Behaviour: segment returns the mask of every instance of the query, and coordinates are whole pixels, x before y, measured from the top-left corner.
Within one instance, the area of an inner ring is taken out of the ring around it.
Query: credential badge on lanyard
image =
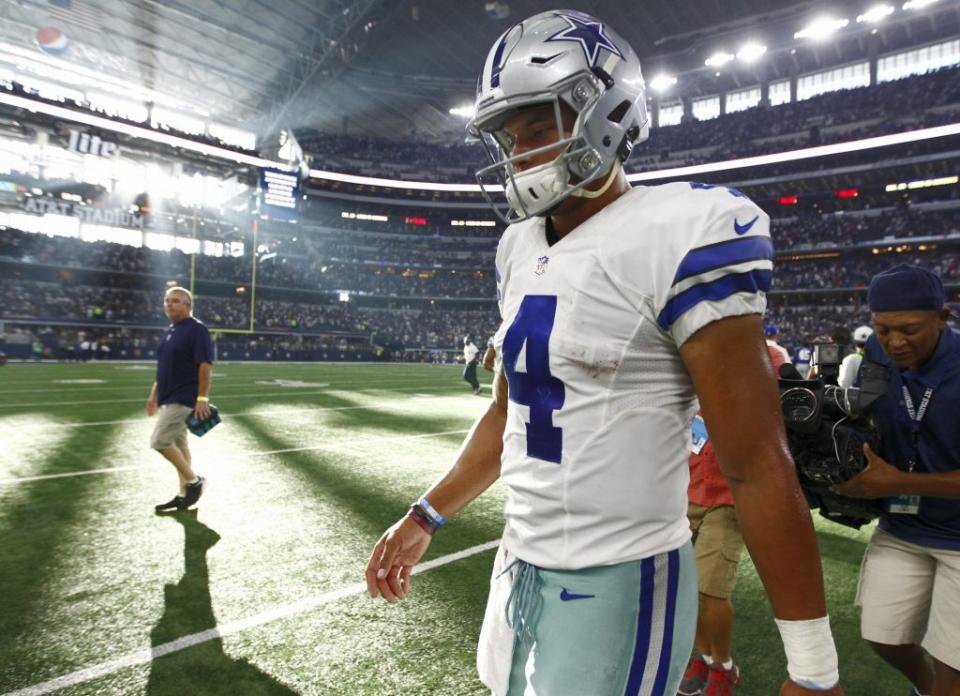
[[[904,403],[911,421],[911,441],[914,454],[908,463],[908,471],[913,473],[919,453],[918,449],[920,424],[926,412],[934,390],[928,387],[924,393],[919,408],[915,408],[912,397],[906,385],[901,385]],[[899,514],[917,514],[919,510],[921,495],[900,494],[891,498],[889,502],[889,512]]]

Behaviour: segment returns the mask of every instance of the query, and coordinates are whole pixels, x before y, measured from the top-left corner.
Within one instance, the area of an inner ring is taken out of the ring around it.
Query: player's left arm
[[[818,619],[827,616],[821,564],[811,516],[800,488],[786,440],[777,387],[762,334],[762,319],[758,313],[723,318],[703,326],[681,345],[680,353],[692,379],[715,451],[734,498],[743,536],[773,607],[777,620],[794,622]],[[787,694],[809,693],[803,687],[791,682],[784,687]],[[830,690],[815,693],[840,694],[839,685]]]
[[[209,405],[209,396],[212,379],[212,364],[209,362],[201,362],[198,367],[198,398],[194,410],[194,416],[201,420],[209,416],[210,412]]]

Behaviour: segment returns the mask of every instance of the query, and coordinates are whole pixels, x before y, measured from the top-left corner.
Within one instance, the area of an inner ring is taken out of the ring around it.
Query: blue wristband
[[[425,497],[422,497],[416,502],[430,518],[436,527],[440,527],[447,524],[447,520],[439,513],[437,512]]]

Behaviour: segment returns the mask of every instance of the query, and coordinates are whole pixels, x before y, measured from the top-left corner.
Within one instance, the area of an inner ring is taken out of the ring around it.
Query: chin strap
[[[616,159],[604,183],[598,190],[590,190],[586,188],[582,188],[571,193],[571,196],[586,198],[591,199],[596,198],[604,194],[611,186],[615,180],[617,175],[621,169],[621,162]]]

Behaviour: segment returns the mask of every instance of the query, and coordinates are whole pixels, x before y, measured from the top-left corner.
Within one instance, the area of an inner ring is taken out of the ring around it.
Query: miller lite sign
[[[80,154],[90,154],[102,157],[109,158],[113,156],[117,150],[117,144],[113,142],[103,140],[98,136],[74,129],[69,130],[68,150]]]

